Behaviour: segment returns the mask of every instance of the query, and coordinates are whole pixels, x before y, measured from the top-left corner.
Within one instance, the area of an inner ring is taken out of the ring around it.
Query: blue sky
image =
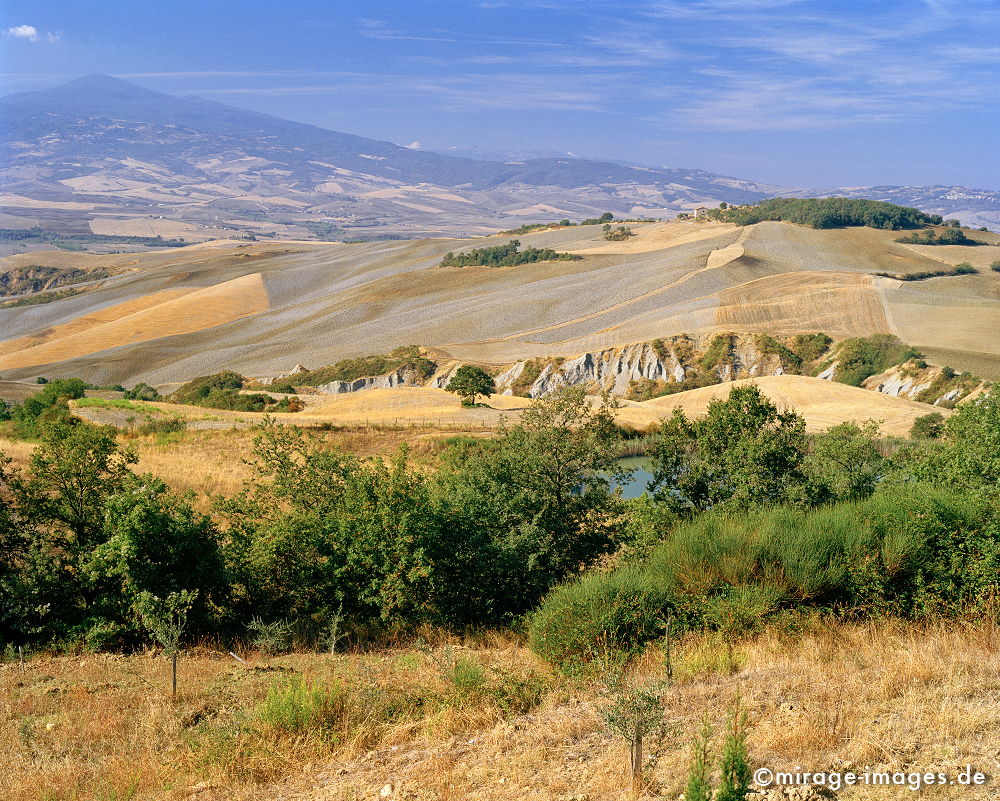
[[[793,0],[639,0],[623,4],[585,0],[411,0],[404,2],[173,0],[5,0],[0,12],[0,92],[42,88],[88,73],[110,73],[160,91],[201,96],[333,129],[438,150],[478,148],[486,152],[565,153],[663,166],[695,167],[778,184],[821,187],[869,184],[960,184],[1000,190],[1000,2],[996,0],[870,0],[866,2],[800,2]]]

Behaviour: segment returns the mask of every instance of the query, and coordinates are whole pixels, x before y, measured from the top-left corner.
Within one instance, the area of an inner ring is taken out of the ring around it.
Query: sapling
[[[171,658],[172,666],[172,696],[176,697],[177,687],[177,658],[180,641],[187,623],[187,616],[198,594],[198,590],[183,590],[169,594],[163,599],[144,590],[135,601],[135,608],[143,625],[162,647],[165,655]]]
[[[633,794],[638,798],[643,788],[644,742],[648,736],[658,737],[661,743],[667,732],[664,716],[663,692],[673,683],[673,667],[671,651],[671,635],[672,615],[667,616],[664,647],[665,680],[637,684],[628,680],[620,665],[608,666],[604,685],[611,702],[602,712],[605,726],[625,740],[629,750],[629,768],[631,773]]]
[[[685,801],[708,801],[711,797],[711,786],[709,776],[709,766],[710,762],[709,749],[712,733],[711,723],[707,712],[692,745],[692,758],[687,785],[684,795]]]
[[[629,750],[629,766],[631,774],[633,794],[638,798],[643,788],[644,741],[647,736],[663,736],[665,729],[662,696],[662,683],[645,685],[635,684],[619,673],[606,679],[607,690],[612,702],[602,711],[605,726],[611,731],[617,734],[627,743]]]
[[[749,791],[752,775],[746,743],[748,724],[748,715],[742,708],[739,695],[733,702],[727,727],[721,758],[721,778],[719,788],[714,801],[743,801]]]

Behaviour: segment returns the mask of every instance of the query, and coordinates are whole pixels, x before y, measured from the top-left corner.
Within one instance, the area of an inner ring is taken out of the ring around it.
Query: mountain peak
[[[94,73],[70,81],[55,88],[79,90],[86,90],[93,89],[138,92],[148,93],[153,91],[139,86],[123,79],[106,74]]]

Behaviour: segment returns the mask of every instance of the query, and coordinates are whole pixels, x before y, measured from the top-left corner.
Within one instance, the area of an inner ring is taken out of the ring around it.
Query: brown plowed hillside
[[[856,336],[859,332],[878,333],[891,333],[880,295],[869,275],[845,272],[791,272],[767,277],[736,286],[721,293],[714,322],[722,329],[758,331],[777,335],[798,333],[809,327],[837,338]]]
[[[739,229],[719,222],[630,224],[636,236],[624,242],[605,242],[601,226],[571,226],[518,236],[524,246],[583,254],[582,260],[545,262],[506,267],[439,268],[444,253],[501,244],[514,237],[396,241],[358,243],[219,243],[128,255],[128,271],[83,294],[40,305],[0,309],[0,339],[5,342],[0,379],[77,375],[99,384],[142,381],[161,385],[230,368],[251,376],[278,375],[299,362],[313,368],[411,343],[429,347],[455,359],[501,364],[534,357],[563,357],[676,335],[738,330],[786,334],[822,331],[836,338],[890,332],[929,352],[948,353],[950,367],[1000,374],[1000,338],[982,334],[1000,330],[1000,274],[987,269],[975,275],[906,282],[871,277],[878,272],[906,273],[940,269],[941,260],[895,241],[900,232],[867,229],[817,230],[773,221]],[[161,309],[154,323],[133,330],[121,325],[69,339],[65,334],[103,310],[171,290],[202,291],[256,274],[262,283],[255,300],[236,292],[224,309],[204,295],[211,308]],[[996,245],[948,249],[946,257],[981,262]],[[60,266],[72,266],[72,254],[59,254]],[[64,334],[56,347],[52,329]]]

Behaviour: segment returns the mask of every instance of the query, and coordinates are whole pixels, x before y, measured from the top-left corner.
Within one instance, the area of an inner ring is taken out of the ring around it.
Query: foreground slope
[[[430,347],[447,358],[500,365],[527,358],[565,356],[683,333],[700,334],[723,331],[787,334],[822,331],[837,338],[888,332],[928,352],[947,351],[950,366],[1000,378],[1000,339],[983,333],[1000,330],[1000,274],[984,267],[976,274],[907,282],[877,277],[878,271],[899,274],[940,269],[944,258],[988,264],[1000,256],[1000,237],[975,233],[984,244],[943,254],[895,242],[899,233],[869,229],[815,230],[773,221],[743,228],[717,223],[674,222],[632,225],[637,236],[620,244],[603,241],[600,226],[571,227],[521,236],[522,244],[578,253],[582,259],[502,267],[437,267],[444,253],[506,242],[511,238],[322,244],[297,242],[185,247],[159,252],[108,257],[115,272],[74,296],[44,304],[0,308],[0,378],[30,378],[36,375],[79,375],[96,383],[145,381],[162,384],[227,369],[260,376],[282,373],[299,361],[311,368],[412,343]],[[242,299],[224,311],[206,296],[207,310],[192,313],[177,299],[140,330],[121,321],[97,336],[80,336],[97,314],[104,324],[123,316],[134,304],[155,306],[158,293],[203,291],[211,287],[228,297],[236,287]],[[72,331],[72,347],[54,347]],[[66,253],[53,258],[65,266]],[[48,254],[33,254],[43,264]]]

